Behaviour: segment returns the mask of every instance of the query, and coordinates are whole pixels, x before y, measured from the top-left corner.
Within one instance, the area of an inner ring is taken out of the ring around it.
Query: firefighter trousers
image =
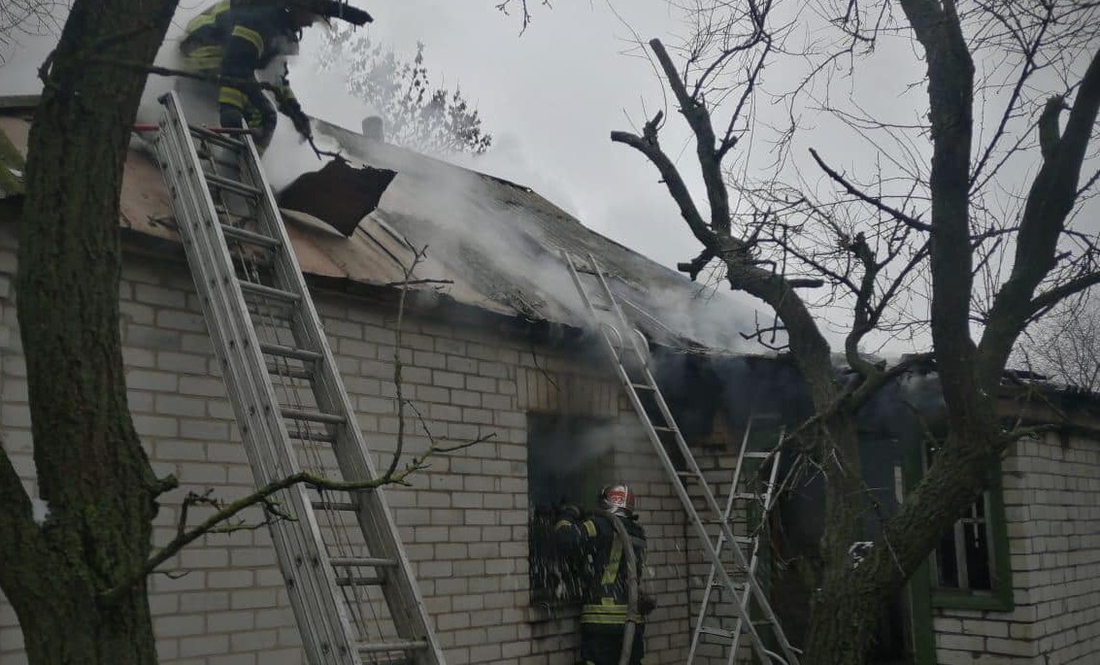
[[[591,624],[581,623],[581,665],[618,665],[622,650],[625,625],[597,624]],[[644,654],[644,624],[638,624],[635,628],[635,632],[629,665],[641,665]]]

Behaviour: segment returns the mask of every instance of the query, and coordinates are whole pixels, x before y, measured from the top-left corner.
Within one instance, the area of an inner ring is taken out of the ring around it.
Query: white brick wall
[[[449,662],[572,665],[576,643],[576,618],[548,618],[529,607],[527,543],[526,415],[536,377],[545,369],[565,378],[568,393],[551,398],[560,408],[576,408],[582,392],[592,409],[615,418],[614,473],[637,486],[643,523],[649,528],[653,576],[649,581],[660,605],[648,627],[649,664],[680,662],[687,642],[682,512],[626,401],[607,392],[609,373],[594,377],[600,367],[565,352],[531,347],[530,342],[483,329],[409,318],[403,336],[404,392],[425,416],[423,426],[410,424],[405,453],[421,452],[428,443],[424,426],[438,439],[464,440],[494,432],[496,439],[433,461],[431,469],[414,477],[413,487],[389,489],[387,495]],[[212,488],[218,497],[237,498],[252,488],[252,479],[189,278],[183,267],[130,256],[121,288],[122,328],[130,403],[136,426],[159,474],[178,473],[182,488],[164,497],[155,532],[156,544],[170,540],[185,491]],[[184,577],[153,576],[150,596],[161,662],[167,665],[274,665],[303,662],[297,632],[266,529],[207,536],[161,568],[189,571]],[[398,438],[392,379],[395,337],[392,312],[337,296],[322,295],[317,304],[377,464],[387,463]],[[15,262],[11,230],[0,228],[0,418],[4,446],[31,492],[35,491],[25,372],[18,337],[11,283]],[[0,665],[23,664],[22,640],[13,611],[0,595]]]
[[[937,661],[944,665],[1040,664],[1045,665],[1084,665],[1098,662],[1100,651],[1100,442],[1083,437],[1048,434],[1040,441],[1018,441],[1003,463],[1003,482],[1015,607],[1011,612],[936,609],[933,627],[936,633]]]

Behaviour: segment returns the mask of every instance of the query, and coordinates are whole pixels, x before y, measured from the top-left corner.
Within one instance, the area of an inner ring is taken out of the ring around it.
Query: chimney
[[[370,140],[380,142],[384,142],[384,138],[383,119],[379,116],[367,116],[362,122],[362,133],[364,137]]]

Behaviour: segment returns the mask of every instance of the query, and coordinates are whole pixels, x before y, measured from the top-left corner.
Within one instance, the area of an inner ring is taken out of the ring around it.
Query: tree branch
[[[980,347],[983,356],[984,374],[990,377],[1006,361],[1016,340],[1034,311],[1034,291],[1056,265],[1057,244],[1077,198],[1077,188],[1083,164],[1100,109],[1100,49],[1093,57],[1083,77],[1062,136],[1045,138],[1043,164],[1032,183],[1021,220],[1012,272],[998,293],[990,310],[987,325]],[[1055,98],[1046,106],[1041,124],[1049,128],[1051,122],[1057,124],[1057,115],[1061,108],[1061,100]],[[1040,302],[1052,304],[1052,298],[1063,291],[1056,287],[1041,296]],[[1067,295],[1077,292],[1071,289],[1064,291]]]
[[[729,233],[731,224],[728,195],[721,169],[721,157],[718,152],[715,135],[708,110],[703,102],[694,98],[687,90],[684,83],[667,51],[659,39],[652,39],[649,43],[674,93],[683,115],[692,129],[696,139],[696,150],[710,206],[711,226],[718,233]]]
[[[276,493],[299,484],[305,484],[313,489],[330,491],[357,492],[377,489],[385,485],[399,484],[408,485],[408,476],[425,468],[427,459],[435,453],[450,453],[495,438],[494,432],[471,441],[447,448],[438,448],[433,443],[423,455],[413,458],[404,470],[363,481],[335,481],[305,472],[300,472],[278,481],[273,482],[224,506],[190,530],[183,531],[185,515],[181,515],[177,536],[169,543],[150,557],[143,568],[132,575],[124,582],[102,594],[103,601],[109,603],[118,598],[137,582],[153,572],[158,567],[200,537],[216,531],[219,525],[231,519],[244,510],[255,505],[265,505],[265,512],[271,512],[270,497]],[[275,518],[282,519],[289,517],[275,510]]]
[[[872,319],[872,300],[874,293],[875,280],[879,271],[874,255],[863,234],[859,233],[848,245],[848,249],[863,267],[863,275],[856,296],[852,329],[845,339],[845,355],[850,367],[866,379],[878,371],[874,366],[859,355],[859,345],[864,336],[872,330],[874,326]]]
[[[933,151],[929,186],[933,192],[931,221],[934,237],[930,248],[932,280],[932,335],[943,378],[945,399],[961,417],[971,411],[971,403],[979,391],[974,389],[972,367],[975,345],[970,336],[970,302],[973,285],[972,266],[973,259],[969,243],[970,169],[973,124],[973,85],[974,67],[953,2],[945,1],[941,7],[935,0],[901,0],[902,8],[926,53]]]
[[[881,199],[869,196],[856,187],[841,175],[826,164],[815,149],[811,148],[809,150],[812,156],[821,169],[833,180],[844,187],[846,191],[859,199],[888,214],[895,219],[915,229],[927,232],[933,232],[933,227],[884,203]]]
[[[639,151],[656,166],[670,194],[679,207],[682,216],[699,242],[712,251],[717,252],[717,236],[708,226],[696,207],[688,189],[671,159],[664,153],[659,144],[657,135],[659,124],[663,116],[663,112],[658,112],[644,127],[642,137],[628,132],[614,131],[610,136],[612,141],[627,145]]]
[[[977,183],[982,172],[1000,140],[1004,136],[1007,125],[1019,100],[1024,86],[1028,79],[1036,70],[1035,57],[1050,24],[1055,4],[1051,3],[1045,3],[1046,13],[1041,25],[1039,32],[1025,50],[1023,67],[1006,104],[997,128],[979,160],[970,178],[971,184]]]
[[[402,374],[403,364],[401,358],[401,345],[406,296],[408,291],[409,284],[416,267],[425,257],[427,250],[427,245],[415,252],[410,266],[402,266],[404,272],[402,288],[399,296],[394,349],[394,367],[393,376],[397,406],[398,429],[396,449],[389,467],[383,477],[389,477],[393,475],[399,462],[404,442],[405,428],[403,387]]]
[[[1100,283],[1100,272],[1093,272],[1055,286],[1032,299],[1028,308],[1029,316],[1055,305],[1062,300]]]

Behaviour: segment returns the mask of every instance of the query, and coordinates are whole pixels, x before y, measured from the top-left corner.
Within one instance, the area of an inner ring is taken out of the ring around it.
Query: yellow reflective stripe
[[[609,585],[615,582],[618,574],[623,552],[622,542],[620,538],[616,537],[612,547],[607,566],[605,567],[601,582],[602,585]]]
[[[189,34],[201,28],[215,23],[218,15],[229,9],[230,5],[230,0],[223,0],[190,21],[187,26],[186,31]]]
[[[232,36],[244,39],[252,43],[257,50],[258,55],[262,55],[264,51],[264,42],[262,36],[257,32],[251,29],[241,25],[233,27]]]
[[[569,520],[561,519],[555,524],[554,528],[555,530],[570,526],[572,524]]]
[[[189,69],[202,72],[219,69],[223,58],[222,48],[218,46],[203,46],[195,49],[185,57],[185,64]]]
[[[218,102],[231,105],[243,110],[246,107],[247,99],[243,92],[235,88],[224,86],[220,88]]]
[[[626,622],[628,614],[628,609],[626,605],[584,605],[582,608],[580,622],[590,624],[620,625]]]
[[[604,597],[603,601],[610,601],[603,604],[586,604],[582,606],[582,614],[599,615],[612,615],[625,616],[628,609],[627,605],[614,603],[614,599]]]
[[[597,530],[594,522],[590,520],[586,520],[583,525],[589,537],[595,537],[597,534]]]

